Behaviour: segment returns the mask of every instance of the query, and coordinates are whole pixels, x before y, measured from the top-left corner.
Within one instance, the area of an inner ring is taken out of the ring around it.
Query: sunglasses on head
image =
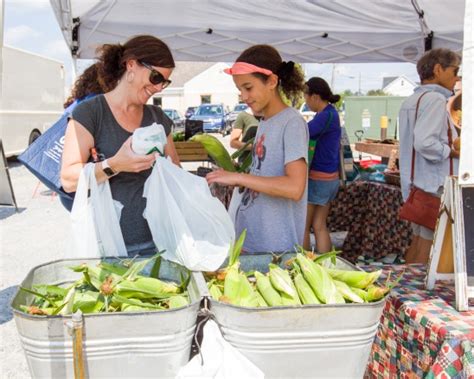
[[[154,85],[158,85],[161,84],[163,89],[167,87],[171,84],[171,80],[165,79],[163,75],[152,67],[152,66],[144,62],[140,61],[139,62],[140,64],[149,70],[150,70],[150,74],[149,79],[150,83]]]

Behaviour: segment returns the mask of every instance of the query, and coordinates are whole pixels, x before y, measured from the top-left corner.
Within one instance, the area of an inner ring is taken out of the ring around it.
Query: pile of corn
[[[378,301],[388,293],[395,283],[384,286],[378,286],[374,284],[381,274],[381,270],[372,272],[340,270],[332,267],[328,258],[335,258],[335,253],[326,254],[318,257],[311,253],[307,254],[301,249],[289,263],[290,268],[286,270],[270,262],[267,275],[256,271],[247,274],[240,270],[240,263],[238,259],[240,252],[234,249],[229,260],[229,264],[226,268],[215,273],[207,273],[208,287],[211,296],[214,300],[245,307],[301,306],[299,305],[318,304],[362,303]]]
[[[166,282],[154,277],[138,275],[150,262],[154,261],[153,273],[159,271],[159,256],[157,255],[151,258],[135,262],[131,261],[123,261],[119,263],[113,263],[102,261],[95,266],[84,264],[70,268],[74,271],[83,273],[82,278],[67,287],[46,284],[36,285],[31,289],[21,287],[22,290],[34,295],[31,305],[23,305],[19,308],[26,313],[38,315],[65,315],[73,313],[80,309],[84,313],[115,312],[139,312],[170,309],[184,306],[190,303],[185,289],[190,278],[182,278],[181,286],[171,282]]]

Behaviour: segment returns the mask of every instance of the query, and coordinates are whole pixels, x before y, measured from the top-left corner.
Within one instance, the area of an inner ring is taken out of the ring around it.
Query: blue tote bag
[[[17,159],[44,184],[51,190],[59,194],[62,204],[70,211],[75,194],[65,192],[61,185],[60,178],[61,165],[64,143],[65,133],[69,118],[74,108],[81,100],[77,100],[69,106],[59,120],[54,124],[43,134],[32,143]],[[96,95],[90,95],[82,99],[84,100],[92,97]]]

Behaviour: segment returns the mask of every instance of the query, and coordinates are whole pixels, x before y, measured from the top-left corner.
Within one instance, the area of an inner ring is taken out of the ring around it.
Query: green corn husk
[[[130,298],[126,298],[122,296],[115,294],[112,297],[112,303],[116,304],[120,306],[121,310],[124,304],[136,306],[149,309],[150,310],[161,310],[165,309],[163,306],[146,302],[142,302],[141,300]]]
[[[158,298],[168,298],[175,294],[179,293],[179,288],[175,283],[165,282],[155,278],[145,277],[138,277],[135,281],[125,280],[120,281],[114,288],[114,293],[127,298],[137,298],[141,299]]]
[[[325,304],[330,304],[345,303],[344,299],[337,289],[331,277],[328,273],[325,268],[318,264],[316,264],[302,254],[298,253],[296,256],[296,261],[302,271],[304,278],[309,284],[320,301]]]
[[[116,263],[111,263],[106,261],[102,261],[99,263],[99,267],[109,272],[117,275],[122,276],[128,271],[128,268],[120,264]]]
[[[137,305],[127,304],[123,303],[120,308],[120,311],[123,312],[147,312],[152,311],[155,309]]]
[[[86,291],[84,292],[76,292],[74,296],[73,304],[72,313],[76,312],[79,308],[83,313],[98,313],[104,306],[104,301],[99,300],[100,294],[99,292],[91,291]]]
[[[213,283],[208,283],[208,286],[211,297],[218,302],[222,295],[223,295],[221,290],[217,284]]]
[[[259,307],[259,301],[255,290],[248,280],[247,276],[241,272],[239,273],[240,283],[240,287],[238,296],[239,300],[236,305],[247,307]]]
[[[359,296],[358,294],[351,290],[351,289],[346,283],[336,280],[334,280],[336,287],[341,294],[344,298],[345,299],[355,303],[364,303],[364,299]]]
[[[64,298],[67,295],[68,289],[55,285],[50,285],[38,284],[40,285],[35,285],[34,284],[33,289],[49,298],[60,299]]]
[[[233,264],[227,268],[227,273],[224,282],[224,295],[227,300],[232,304],[238,304],[240,301],[239,294],[240,296],[240,290],[241,282],[239,272],[239,268],[240,264],[238,261]]]
[[[301,273],[297,273],[294,278],[294,283],[301,301],[303,305],[314,304],[321,304],[321,303],[315,294],[311,287],[306,281]]]
[[[189,303],[187,296],[181,295],[174,295],[168,299],[168,305],[169,309],[171,309],[180,308],[188,305]]]
[[[254,275],[256,279],[256,284],[258,291],[264,299],[266,303],[270,306],[282,306],[282,301],[281,297],[279,293],[272,285],[269,277],[255,270]]]
[[[258,290],[255,290],[255,294],[257,301],[258,305],[256,306],[261,307],[268,307],[268,304]]]
[[[199,142],[203,145],[208,154],[216,163],[220,167],[227,171],[233,172],[237,171],[235,167],[229,153],[222,143],[218,139],[213,136],[209,134],[197,134],[190,138],[190,141],[194,141]]]
[[[380,300],[385,297],[386,294],[389,293],[390,289],[389,287],[381,287],[373,285],[370,285],[367,289],[367,301],[370,302],[374,302]]]
[[[368,294],[366,290],[360,289],[361,288],[350,287],[350,289],[366,302],[368,302],[367,298]]]
[[[363,289],[367,287],[378,279],[382,272],[382,270],[371,272],[360,271],[358,270],[352,271],[335,269],[327,268],[328,273],[330,274],[332,278],[346,283],[349,286]]]
[[[269,276],[272,286],[282,294],[286,294],[288,298],[294,299],[298,299],[299,303],[299,298],[295,287],[294,286],[288,271],[284,270],[278,266],[274,264],[269,264]]]

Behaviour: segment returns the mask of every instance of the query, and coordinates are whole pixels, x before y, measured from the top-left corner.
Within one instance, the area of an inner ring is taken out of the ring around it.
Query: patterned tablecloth
[[[433,291],[424,290],[424,279],[426,274],[425,265],[399,265],[397,266],[384,266],[384,270],[392,270],[392,278],[398,276],[405,270],[402,281],[393,290],[387,301],[374,342],[366,373],[366,378],[456,378],[474,378],[474,360],[473,356],[474,336],[474,311],[458,312],[453,307],[455,297],[454,282],[439,281]],[[366,270],[373,270],[374,266],[370,266]]]
[[[398,211],[403,201],[400,188],[396,186],[380,183],[364,181],[356,181],[341,189],[333,203],[328,220],[328,225],[331,231],[339,231],[346,230],[348,233],[343,245],[343,257],[355,263],[360,255],[368,259],[378,260],[390,254],[394,254],[402,258],[411,241],[411,228],[408,222],[399,220]]]

